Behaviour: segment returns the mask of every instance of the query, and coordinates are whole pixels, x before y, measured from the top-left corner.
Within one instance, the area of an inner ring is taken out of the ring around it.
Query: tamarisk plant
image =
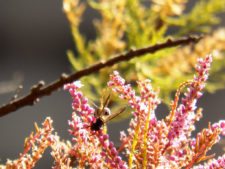
[[[139,92],[135,91],[132,86],[124,80],[116,70],[110,76],[108,87],[112,89],[120,98],[127,101],[128,105],[132,110],[132,116],[127,132],[121,131],[121,145],[117,148],[110,139],[103,126],[98,130],[92,130],[91,125],[96,122],[95,113],[96,109],[90,106],[87,99],[80,90],[83,85],[78,81],[65,85],[64,89],[68,90],[72,97],[72,107],[74,111],[72,114],[72,119],[68,121],[70,127],[69,132],[72,136],[72,141],[62,142],[55,132],[53,133],[52,121],[50,117],[47,117],[43,124],[42,129],[35,124],[36,132],[31,134],[25,141],[24,148],[24,152],[15,160],[8,160],[5,165],[0,166],[1,169],[28,168],[33,168],[44,152],[47,147],[51,147],[51,154],[54,159],[53,169],[87,168],[86,167],[97,169],[101,168],[118,169],[145,168],[152,169],[171,168],[216,169],[225,168],[225,155],[213,160],[214,155],[207,155],[207,152],[211,149],[213,145],[219,142],[221,136],[225,136],[225,121],[221,119],[218,123],[210,124],[195,136],[190,135],[195,129],[195,124],[202,116],[202,109],[197,108],[197,100],[201,97],[207,81],[208,75],[213,56],[209,55],[204,58],[200,58],[196,67],[196,73],[192,80],[182,83],[176,92],[174,100],[171,103],[170,112],[166,118],[159,120],[155,111],[160,101],[158,97],[158,90],[154,90],[150,80],[142,80],[137,82]],[[181,98],[180,93],[185,86],[187,89]],[[203,164],[197,164],[202,161],[207,161]],[[123,152],[125,156],[121,157]]]
[[[186,9],[190,1],[186,0],[113,0],[89,0],[85,1],[77,0],[63,0],[63,9],[69,22],[76,52],[71,49],[66,52],[74,71],[77,71],[100,60],[105,60],[111,56],[129,49],[143,47],[149,44],[154,44],[165,40],[169,37],[179,37],[195,33],[195,34],[208,33],[198,44],[191,44],[182,48],[164,49],[154,54],[144,54],[141,58],[135,59],[125,63],[118,64],[113,67],[104,68],[99,72],[90,76],[82,78],[81,81],[85,84],[82,90],[88,98],[96,99],[100,94],[107,80],[107,76],[114,69],[118,69],[129,82],[149,78],[152,80],[153,87],[160,86],[160,97],[162,101],[169,104],[173,92],[178,88],[180,83],[189,79],[194,70],[195,62],[199,56],[204,56],[209,53],[213,53],[215,57],[213,66],[211,68],[213,76],[208,82],[206,90],[210,92],[223,88],[225,83],[225,77],[222,72],[225,67],[224,47],[225,39],[225,29],[219,25],[221,18],[218,14],[224,14],[225,8],[225,0],[199,0],[194,2],[190,9]],[[93,25],[92,32],[95,32],[96,36],[90,39],[88,34],[82,30],[83,24],[87,20],[90,25],[90,18],[87,19],[86,14],[90,9],[99,15],[93,19]],[[214,25],[220,26],[220,29],[213,29]]]

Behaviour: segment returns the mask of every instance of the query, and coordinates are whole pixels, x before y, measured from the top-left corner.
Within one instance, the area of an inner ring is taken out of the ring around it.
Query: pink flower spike
[[[191,131],[190,128],[193,128],[194,123],[193,123],[196,116],[194,112],[196,108],[197,99],[202,95],[202,91],[205,85],[206,80],[207,80],[209,68],[212,61],[212,57],[213,56],[209,55],[204,58],[205,59],[202,58],[198,59],[198,63],[196,67],[197,75],[194,76],[194,79],[190,86],[187,90],[184,95],[185,97],[181,99],[183,101],[182,102],[178,107],[175,113],[175,117],[172,123],[171,124],[170,133],[169,131],[168,138],[170,143],[168,144],[172,144],[173,140],[177,138],[179,139],[179,136],[183,135],[183,136],[187,137],[189,136]]]
[[[203,164],[193,167],[193,169],[224,169],[225,167],[225,155],[224,155],[222,156],[221,156],[216,159],[209,160],[208,162],[202,165]]]

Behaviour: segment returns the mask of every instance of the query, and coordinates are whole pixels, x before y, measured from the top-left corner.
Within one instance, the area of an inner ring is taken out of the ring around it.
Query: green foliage
[[[97,34],[95,40],[86,40],[79,30],[84,4],[80,4],[78,0],[64,0],[64,6],[71,8],[64,9],[70,23],[73,37],[76,47],[76,55],[70,49],[67,54],[74,71],[79,70],[101,60],[105,60],[108,58],[131,48],[138,48],[164,41],[170,36],[175,37],[192,33],[208,32],[212,31],[212,25],[218,24],[220,20],[217,14],[224,12],[225,6],[225,1],[221,0],[201,0],[196,2],[194,7],[188,12],[184,14],[183,12],[186,6],[186,0],[166,0],[162,1],[152,0],[150,6],[143,5],[142,1],[136,0],[87,0],[86,8],[92,8],[98,12],[101,18],[94,20],[95,30]],[[203,49],[199,49],[200,47],[189,46],[182,48],[165,49],[155,54],[149,54],[137,59],[133,59],[128,63],[121,63],[111,68],[103,69],[98,73],[81,79],[85,85],[84,92],[90,96],[93,100],[101,95],[101,91],[107,80],[109,74],[113,69],[117,69],[124,74],[124,76],[132,82],[138,79],[142,79],[147,78],[151,79],[155,87],[160,87],[160,94],[167,104],[172,92],[178,87],[180,83],[192,76],[193,70],[197,57],[210,53],[217,50],[220,57],[216,58],[212,69],[211,82],[209,79],[208,91],[214,91],[224,87],[225,79],[225,75],[219,74],[225,66],[225,60],[222,52],[225,48],[217,45],[225,42],[225,39],[219,39],[209,35],[208,39],[203,39],[200,43]],[[215,42],[213,48],[206,48],[207,44],[210,44],[210,37]],[[176,31],[171,31],[175,25]]]
[[[176,25],[181,27],[183,28],[179,30],[179,35],[188,34],[186,33],[193,32],[210,32],[211,30],[211,25],[215,25],[220,23],[220,19],[218,15],[216,15],[222,12],[225,12],[225,1],[223,0],[199,0],[198,2],[197,0],[195,5],[190,12],[181,16],[177,18],[170,18],[168,19],[168,23],[172,25]]]

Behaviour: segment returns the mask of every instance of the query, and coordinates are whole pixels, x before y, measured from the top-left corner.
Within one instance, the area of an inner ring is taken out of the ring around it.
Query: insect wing
[[[103,116],[104,114],[104,112],[108,105],[110,100],[110,94],[109,94],[106,99],[104,103],[103,102],[103,101],[104,100],[102,96],[101,103],[100,107],[96,110],[97,112],[96,113],[97,117]]]
[[[109,94],[106,99],[103,105],[102,110],[104,110],[104,108],[108,106],[110,99],[111,95]]]
[[[122,113],[126,110],[126,107],[123,108],[119,111],[115,113],[113,113],[105,119],[105,123],[111,120],[116,117]]]

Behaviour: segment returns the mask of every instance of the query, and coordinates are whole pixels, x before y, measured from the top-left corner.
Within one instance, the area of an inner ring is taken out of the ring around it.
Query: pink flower
[[[79,90],[82,86],[80,82],[73,82],[75,83],[65,85],[64,89],[68,89],[73,99],[72,106],[73,110],[74,110],[71,121],[68,122],[71,128],[69,131],[74,136],[73,141],[74,139],[74,144],[71,151],[71,156],[79,161],[79,166],[81,167],[86,165],[86,163],[93,168],[104,168],[107,166],[110,168],[126,169],[127,167],[126,162],[123,161],[116,149],[113,143],[109,140],[109,136],[102,131],[102,129],[95,131],[91,129],[92,124],[96,122],[97,119],[94,115],[95,111],[88,103],[88,99],[84,97],[82,93]]]
[[[176,144],[183,140],[185,140],[190,136],[191,132],[194,128],[194,124],[196,116],[195,111],[197,107],[196,105],[197,101],[201,96],[202,94],[202,90],[204,89],[206,81],[208,77],[208,72],[212,61],[212,57],[209,55],[204,59],[200,58],[198,61],[198,65],[196,67],[197,74],[194,78],[190,85],[190,86],[184,94],[185,96],[181,99],[181,103],[176,110],[174,120],[173,118],[168,136],[170,146],[171,145]]]
[[[135,116],[132,119],[130,123],[130,127],[128,130],[128,136],[123,132],[121,135],[122,146],[121,149],[124,147],[129,155],[129,167],[131,167],[133,163],[144,163],[152,157],[151,150],[151,142],[164,141],[161,134],[158,134],[157,127],[164,128],[160,125],[164,125],[166,123],[161,123],[157,121],[155,114],[155,110],[160,101],[157,96],[157,92],[154,91],[151,85],[150,80],[138,81],[138,85],[140,92],[140,96],[136,95],[130,84],[125,84],[125,80],[121,77],[120,77],[119,73],[115,71],[110,77],[110,81],[108,82],[108,86],[112,88],[112,90],[116,92],[122,99],[127,100],[129,105],[135,111],[131,113]],[[137,146],[137,149],[133,148]],[[165,139],[165,134],[164,137]],[[141,164],[144,165],[146,164]]]
[[[209,160],[208,162],[202,165],[199,165],[192,168],[195,169],[221,169],[225,168],[225,155],[221,156],[216,159]]]

